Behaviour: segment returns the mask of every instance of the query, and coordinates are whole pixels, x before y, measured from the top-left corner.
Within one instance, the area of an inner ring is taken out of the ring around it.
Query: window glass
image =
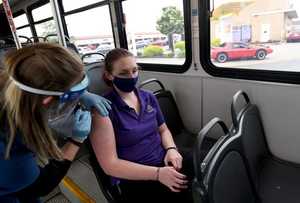
[[[185,54],[186,50],[185,48],[183,3],[183,0],[151,0],[153,1],[145,0],[128,0],[123,2],[123,10],[126,20],[126,31],[129,50],[137,56],[138,62],[145,63],[170,64],[183,65],[185,61]]]
[[[300,62],[299,58],[300,44],[300,0],[266,0],[262,1],[256,0],[243,0],[239,1],[233,0],[215,0],[214,11],[210,21],[211,61],[216,67],[271,70],[282,71],[300,71]]]
[[[33,18],[35,22],[41,20],[54,16],[52,14],[52,10],[50,4],[51,3],[48,3],[44,5],[33,10],[32,12]]]
[[[75,44],[80,54],[99,53],[104,55],[114,48],[114,41],[109,10],[109,6],[102,6],[82,12],[66,16],[65,18],[71,42]],[[98,55],[91,55],[91,57],[95,57],[99,58]]]
[[[63,0],[64,11],[66,12],[69,11],[79,8],[93,4],[99,2],[101,2],[101,0],[83,0],[85,1],[81,0]]]
[[[18,29],[17,30],[17,35],[20,36],[24,36],[30,38],[32,37],[32,33],[30,27],[24,27],[26,28]],[[24,38],[21,40],[26,40]]]
[[[20,27],[26,25],[28,25],[29,24],[26,14],[23,14],[14,18],[14,22],[16,27]]]
[[[42,23],[36,24],[35,26],[38,37],[46,37],[48,35],[52,34],[56,34],[57,32],[56,33],[56,28],[54,20],[52,20]]]

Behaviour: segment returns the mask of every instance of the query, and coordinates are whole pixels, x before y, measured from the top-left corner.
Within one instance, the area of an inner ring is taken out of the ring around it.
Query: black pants
[[[192,180],[194,176],[193,163],[192,155],[191,151],[182,151],[181,154],[183,157],[183,165],[181,173],[185,174],[188,178],[189,183],[188,188],[178,193],[173,192],[166,186],[162,184],[158,181],[133,181],[125,180],[121,182],[119,186],[122,194],[120,200],[117,202],[128,203],[151,203],[160,202],[183,203],[191,203],[193,202],[192,198],[191,187]]]

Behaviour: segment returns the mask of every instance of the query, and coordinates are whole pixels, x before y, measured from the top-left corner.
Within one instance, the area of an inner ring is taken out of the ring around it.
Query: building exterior
[[[240,41],[258,43],[283,41],[286,39],[287,33],[292,29],[293,19],[298,18],[297,12],[287,0],[218,0],[219,4],[216,8],[211,23],[211,39],[219,38],[223,42],[231,42]]]

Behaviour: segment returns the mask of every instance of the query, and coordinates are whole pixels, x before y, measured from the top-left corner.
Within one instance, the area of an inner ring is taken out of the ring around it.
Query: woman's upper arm
[[[113,128],[112,123],[109,117],[104,117],[100,116],[97,112],[93,112],[92,123],[92,129],[90,137],[90,140],[98,161],[101,166],[106,173],[109,169],[112,163],[118,158],[117,156],[115,140],[114,132]]]

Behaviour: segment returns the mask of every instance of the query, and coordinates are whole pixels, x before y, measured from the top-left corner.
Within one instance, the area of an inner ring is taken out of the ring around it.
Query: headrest
[[[99,95],[102,95],[110,89],[106,84],[103,79],[104,66],[104,62],[100,62],[98,63],[89,64],[85,65],[85,70],[89,78],[90,84],[89,83],[88,91]]]

